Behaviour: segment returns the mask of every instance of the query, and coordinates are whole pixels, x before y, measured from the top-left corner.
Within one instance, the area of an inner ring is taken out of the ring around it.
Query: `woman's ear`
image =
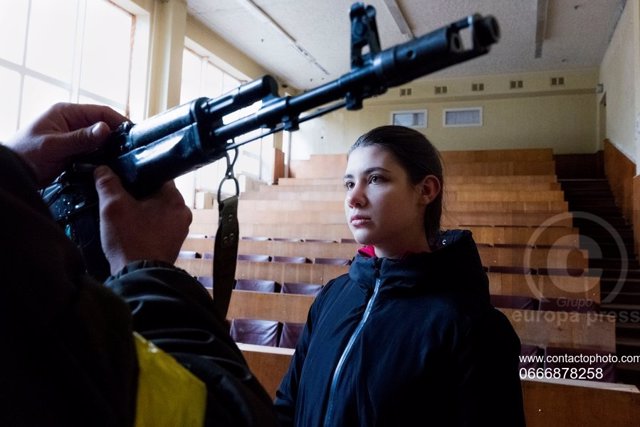
[[[422,202],[426,205],[430,203],[438,196],[442,189],[440,181],[436,176],[432,175],[427,175],[422,181],[419,185],[421,198]]]

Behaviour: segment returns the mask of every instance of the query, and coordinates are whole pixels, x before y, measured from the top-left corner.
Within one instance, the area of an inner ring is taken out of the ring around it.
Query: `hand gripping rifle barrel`
[[[199,98],[136,124],[124,123],[114,132],[101,150],[79,159],[42,193],[55,218],[83,252],[88,272],[98,279],[105,279],[110,271],[100,247],[97,199],[91,172],[96,165],[105,164],[114,170],[127,190],[137,198],[144,198],[158,189],[163,183],[224,157],[226,152],[250,141],[237,142],[236,138],[258,129],[267,129],[267,134],[285,130],[296,130],[301,123],[340,108],[355,110],[362,108],[362,100],[385,93],[388,88],[398,86],[434,72],[488,53],[491,45],[499,40],[499,27],[494,17],[475,14],[425,35],[385,50],[380,50],[374,8],[358,2],[351,7],[351,71],[333,81],[296,96],[279,97],[276,80],[267,75],[217,98]],[[223,117],[251,105],[262,100],[262,106],[257,112],[228,123],[223,123]],[[471,36],[471,46],[465,47],[460,32],[467,28]]]

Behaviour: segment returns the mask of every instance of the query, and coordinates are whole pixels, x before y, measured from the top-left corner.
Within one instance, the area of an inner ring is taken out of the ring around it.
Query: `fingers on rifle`
[[[100,198],[101,204],[108,202],[115,197],[123,194],[124,190],[118,177],[109,167],[102,165],[96,168],[94,172],[94,177],[96,188]]]

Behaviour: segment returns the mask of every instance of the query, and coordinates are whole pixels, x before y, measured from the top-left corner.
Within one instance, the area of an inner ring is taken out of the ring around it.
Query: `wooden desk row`
[[[444,210],[442,220],[442,228],[467,228],[471,226],[524,227],[573,227],[573,215],[568,212],[559,213],[539,212],[515,212],[483,211],[455,212]],[[240,231],[241,235],[265,236],[271,233],[253,232],[251,227],[264,227],[278,229],[278,227],[294,225],[301,228],[312,226],[313,233],[304,238],[331,238],[323,232],[325,226],[340,227],[346,226],[345,213],[290,211],[257,211],[250,215],[243,215],[241,209],[239,215]],[[193,211],[193,221],[190,227],[190,233],[197,234],[215,235],[218,225],[218,213],[216,209],[198,209]],[[299,233],[296,237],[303,237]]]
[[[257,262],[238,260],[236,268],[236,279],[261,279],[274,280],[280,283],[289,282],[297,282],[323,284],[336,277],[348,271],[348,266],[342,266],[323,264],[294,264],[274,262]],[[208,259],[193,259],[179,258],[176,262],[176,266],[185,270],[190,274],[194,276],[212,276],[213,266],[212,260]]]
[[[546,202],[565,201],[564,192],[561,190],[535,190],[531,188],[527,189],[509,190],[487,190],[486,188],[481,190],[445,190],[443,197],[448,202],[460,201],[461,202],[478,202],[482,201],[499,202],[520,202],[524,201],[539,202]],[[344,188],[336,190],[328,190],[315,189],[311,191],[307,191],[291,190],[286,187],[273,186],[268,190],[245,191],[241,195],[241,200],[311,200],[334,201],[342,202],[346,194]]]
[[[494,245],[510,245],[547,246],[558,245],[575,247],[579,246],[579,229],[571,227],[555,227],[541,228],[522,226],[476,226],[470,225],[458,226],[454,225],[446,228],[458,228],[471,230],[477,244]],[[333,240],[338,242],[344,239],[354,239],[347,224],[317,224],[312,223],[300,224],[263,224],[241,223],[240,228],[241,237],[261,237],[299,239]],[[211,224],[208,229],[214,231],[210,234],[215,235],[215,225]]]
[[[258,210],[263,215],[275,212],[292,212],[300,216],[311,213],[328,214],[338,213],[342,215],[342,222],[345,222],[344,213],[345,207],[343,199],[335,200],[327,200],[317,199],[304,200],[294,197],[285,200],[271,199],[253,199],[240,197],[238,206],[239,216]],[[551,215],[568,212],[567,202],[562,200],[548,201],[489,201],[485,198],[475,201],[444,201],[444,211],[461,212],[489,212],[524,213],[543,212]],[[217,211],[217,203],[210,209],[202,209]]]
[[[455,185],[475,184],[484,186],[489,185],[501,185],[505,184],[524,185],[546,183],[557,184],[557,177],[555,173],[544,175],[449,175],[445,174],[444,178],[445,186],[450,184]],[[301,185],[305,186],[326,185],[338,185],[342,186],[342,174],[339,174],[334,177],[328,178],[278,178],[278,186],[294,186]]]
[[[588,252],[583,249],[566,247],[521,247],[477,246],[483,265],[490,268],[494,266],[508,267],[545,268],[588,269]],[[311,261],[315,258],[344,258],[351,259],[356,253],[360,245],[356,243],[293,242],[281,241],[263,241],[239,240],[238,254],[249,254],[294,257],[306,257]],[[184,243],[183,249],[188,250],[209,249],[202,252],[213,252],[213,239],[200,239],[197,246],[192,238]]]
[[[471,230],[475,241],[478,245],[518,245],[534,247],[541,246],[579,247],[579,229],[571,227],[555,227],[541,228],[518,226],[512,227],[494,226],[465,226],[460,228]],[[331,240],[339,242],[343,239],[353,239],[352,234],[347,224],[241,224],[241,236],[298,239],[312,239]],[[211,251],[209,242],[203,241],[199,238],[188,238],[184,245],[184,250],[194,250],[200,252]]]
[[[284,203],[280,201],[241,201],[239,205],[238,216],[240,224],[315,224],[320,225],[333,224],[346,225],[346,217],[342,205],[332,207],[330,202],[308,202],[309,206],[295,205],[301,202],[291,201]],[[560,209],[541,211],[512,211],[504,209],[456,210],[445,207],[443,212],[442,223],[444,228],[457,228],[461,226],[477,225],[492,226],[518,226],[573,227],[573,215],[565,209]],[[213,233],[217,227],[218,221],[218,209],[194,209],[191,233]],[[522,208],[538,209],[530,203],[537,205],[541,209],[545,207],[535,202],[513,202],[520,204]],[[466,204],[461,208],[485,208],[479,203]],[[327,205],[325,210],[322,205]],[[561,202],[564,206],[567,202]]]
[[[443,168],[445,174],[458,176],[464,175],[555,175],[555,161],[547,156],[530,159],[519,157],[517,153],[512,153],[501,159],[492,154],[488,154],[489,160],[464,160],[460,157],[455,158],[443,153]],[[290,165],[290,170],[293,176],[300,178],[318,178],[342,176],[346,168],[348,157],[344,154],[338,155],[312,155],[309,160],[291,160]]]
[[[343,200],[329,199],[325,200],[319,199],[302,200],[295,197],[281,200],[275,199],[251,199],[242,197],[239,201],[239,217],[254,218],[249,213],[257,211],[264,215],[277,212],[294,212],[299,216],[315,213],[320,214],[326,214],[341,213],[343,222],[345,206]],[[541,212],[553,214],[568,212],[568,203],[562,200],[548,201],[492,201],[488,200],[466,201],[445,200],[443,206],[444,211],[461,212],[507,212],[511,213],[518,212],[526,213]]]
[[[555,275],[523,274],[488,272],[490,290],[491,294],[520,295],[541,298],[557,298],[588,299],[600,303],[600,278],[586,275],[581,276]],[[268,262],[256,262],[240,260],[237,264],[236,271],[236,279],[262,279],[273,280],[280,283],[289,282],[296,282],[325,284],[330,280],[348,272],[348,266],[342,266],[318,264],[291,264]],[[197,259],[178,259],[176,265],[194,276],[212,276],[213,272],[211,260]]]
[[[475,191],[474,192],[496,191],[503,192],[523,191],[521,192],[534,191],[562,191],[561,186],[558,182],[544,182],[522,183],[502,182],[490,184],[472,183],[450,183],[445,179],[445,187],[447,193],[465,192]],[[307,193],[320,192],[331,192],[342,193],[344,197],[345,189],[344,184],[341,179],[336,179],[335,182],[329,181],[323,184],[317,184],[305,185],[305,183],[277,185],[261,185],[255,192],[264,194],[268,193],[287,192]]]

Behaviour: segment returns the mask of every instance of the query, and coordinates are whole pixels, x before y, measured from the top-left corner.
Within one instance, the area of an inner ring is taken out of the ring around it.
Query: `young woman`
[[[518,371],[519,340],[508,320],[490,304],[487,278],[470,232],[462,230],[440,231],[444,174],[438,152],[421,133],[400,126],[382,126],[362,135],[350,149],[344,181],[346,190],[345,205],[346,219],[356,240],[363,245],[356,256],[348,273],[329,282],[315,300],[289,369],[278,390],[275,405],[282,425],[309,426],[523,426],[524,422],[521,387]]]

